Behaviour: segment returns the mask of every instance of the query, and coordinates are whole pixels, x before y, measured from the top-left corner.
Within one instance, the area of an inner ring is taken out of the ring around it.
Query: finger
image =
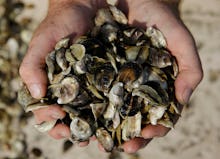
[[[98,147],[101,152],[106,152],[106,151],[103,146],[99,143],[98,142]]]
[[[64,124],[57,124],[53,129],[48,132],[48,133],[52,138],[56,139],[69,138],[70,136],[70,130],[68,126]]]
[[[80,147],[84,147],[88,145],[89,143],[89,141],[84,141],[86,142],[82,142],[78,143],[79,148]]]
[[[150,125],[146,126],[144,129],[143,127],[141,134],[142,132],[142,137],[146,139],[148,139],[156,137],[162,137],[166,135],[169,131],[170,129],[160,125]]]
[[[203,73],[200,59],[196,49],[194,40],[190,34],[187,30],[187,29],[182,26],[180,27],[175,27],[177,28],[172,31],[176,33],[174,34],[170,34],[168,38],[173,40],[169,43],[169,39],[168,42],[168,46],[172,53],[176,58],[178,63],[179,69],[179,73],[177,78],[175,82],[176,96],[178,101],[182,104],[187,104],[192,93],[197,86],[199,84],[203,77]],[[178,41],[176,42],[174,44],[174,41]]]
[[[138,151],[140,149],[146,146],[151,140],[151,139],[135,138],[133,139],[128,141],[123,144],[123,146],[124,152],[129,153],[134,153]]]
[[[90,138],[91,141],[95,141],[96,140],[96,136],[94,135],[91,137]]]
[[[19,71],[20,75],[24,82],[27,86],[31,94],[34,98],[40,98],[44,96],[45,96],[46,92],[47,81],[47,77],[45,71],[45,57],[52,49],[55,44],[55,42],[49,32],[43,31],[42,32],[38,31],[39,32],[36,32],[31,41],[26,55],[23,60],[20,67]]]
[[[56,105],[50,105],[50,106],[43,108],[33,111],[34,116],[36,121],[36,123],[40,123],[44,121],[50,121],[56,119],[61,119],[65,117],[65,113],[61,108],[60,106]]]

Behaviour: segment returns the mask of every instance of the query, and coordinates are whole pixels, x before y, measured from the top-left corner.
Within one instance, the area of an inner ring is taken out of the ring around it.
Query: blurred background
[[[88,147],[84,148],[80,148],[65,140],[55,140],[51,138],[46,134],[42,134],[36,131],[33,127],[35,122],[31,114],[25,114],[16,101],[17,92],[21,83],[18,73],[19,65],[26,51],[33,32],[36,27],[45,16],[47,11],[48,0],[25,0],[21,1],[17,0],[0,0],[0,159],[91,159],[95,158],[106,159],[145,159],[143,158],[183,159],[187,158],[194,159],[217,159],[220,155],[220,100],[219,96],[220,84],[220,28],[220,0],[182,0],[180,6],[181,17],[195,38],[203,66],[204,72],[204,79],[194,93],[189,104],[184,110],[180,119],[175,128],[166,137],[160,138],[155,138],[148,146],[132,156],[124,154],[110,154],[103,153],[98,150],[96,141],[90,143]]]

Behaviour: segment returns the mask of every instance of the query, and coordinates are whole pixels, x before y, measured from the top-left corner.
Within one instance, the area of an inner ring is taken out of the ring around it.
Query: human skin
[[[40,98],[45,96],[47,85],[47,78],[45,70],[45,57],[53,48],[58,40],[64,37],[71,35],[73,40],[87,32],[93,25],[92,20],[98,8],[106,6],[105,1],[101,0],[59,0],[49,0],[50,3],[47,16],[42,22],[36,30],[31,41],[26,55],[24,58],[19,70],[21,76],[34,98]],[[174,11],[176,8],[169,1],[149,0],[140,0],[136,1],[132,0],[121,0],[118,7],[124,11],[128,16],[129,24],[141,27],[151,26],[153,25],[162,31],[167,40],[168,48],[177,60],[179,68],[179,73],[175,83],[175,91],[178,101],[183,105],[187,104],[192,93],[200,82],[203,76],[202,68],[193,37]],[[169,129],[159,125],[155,126],[149,125],[142,130],[142,138],[136,138],[123,144],[124,152],[133,153],[147,145],[152,138],[166,135]],[[57,105],[52,106],[33,111],[37,123],[39,123],[56,119],[61,119],[65,116],[65,112]],[[70,129],[65,124],[59,124],[47,133],[55,139],[69,138],[70,134]],[[79,143],[79,146],[86,146],[89,142]],[[99,145],[100,149],[104,149]]]

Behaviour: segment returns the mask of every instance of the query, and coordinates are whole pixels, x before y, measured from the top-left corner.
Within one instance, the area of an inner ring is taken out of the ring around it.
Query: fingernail
[[[193,91],[191,90],[193,89],[186,88],[183,94],[183,103],[181,104],[187,104],[188,103]]]
[[[29,88],[30,92],[33,97],[38,99],[42,97],[41,86],[38,84],[33,84],[29,86]]]

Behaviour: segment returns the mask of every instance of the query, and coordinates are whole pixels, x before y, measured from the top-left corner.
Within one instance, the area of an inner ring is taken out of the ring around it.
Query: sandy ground
[[[183,0],[181,7],[182,18],[189,29],[195,37],[202,63],[205,75],[203,80],[192,96],[189,108],[185,109],[182,114],[182,117],[176,126],[175,130],[171,131],[166,137],[154,139],[147,147],[139,152],[140,158],[142,159],[146,158],[151,159],[177,159],[217,159],[220,155],[220,126],[219,121],[220,117],[220,101],[219,97],[220,81],[220,67],[219,63],[220,55],[219,51],[220,49],[220,31],[219,27],[220,23],[220,0]],[[34,147],[39,147],[43,150],[43,154],[49,159],[93,159],[97,158],[104,159],[108,158],[108,154],[100,152],[97,147],[97,142],[92,142],[87,148],[80,148],[74,145],[71,149],[64,153],[62,152],[63,141],[61,140],[57,141],[44,134],[41,134],[33,128],[34,120],[30,118],[28,126],[24,130],[27,134],[28,150],[30,150]],[[43,0],[37,0],[37,7],[29,14],[33,14],[36,22],[39,23],[46,14],[47,5],[47,1]],[[124,159],[128,158],[124,153],[123,155]],[[27,2],[31,2],[31,0],[26,0]]]

